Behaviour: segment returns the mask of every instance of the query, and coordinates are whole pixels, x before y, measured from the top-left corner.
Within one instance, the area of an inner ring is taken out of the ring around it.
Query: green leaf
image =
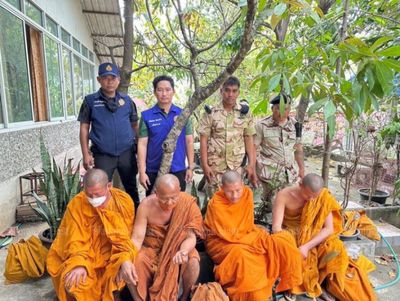
[[[268,91],[273,91],[279,84],[281,78],[281,74],[277,74],[275,75],[269,80],[268,87]]]
[[[259,1],[258,12],[261,12],[265,9],[267,1],[265,0],[261,0]]]
[[[372,101],[372,105],[375,111],[378,111],[379,109],[379,104],[376,98],[373,94],[370,94],[370,97]]]
[[[365,71],[367,79],[368,85],[369,85],[369,89],[372,90],[375,84],[375,75],[372,69],[368,66],[367,66]]]
[[[336,129],[336,116],[334,115],[327,117],[326,119],[328,127],[328,133],[331,140],[334,136]]]
[[[377,78],[379,82],[383,92],[386,94],[390,93],[392,89],[393,73],[391,69],[381,62],[377,61],[376,63],[375,61],[375,66]]]
[[[256,107],[252,110],[253,114],[258,115],[256,114],[261,114],[265,115],[268,111],[268,103],[269,103],[268,99],[264,99],[260,101],[259,101]]]
[[[334,101],[329,100],[328,103],[327,101],[324,107],[324,114],[326,117],[327,118],[333,115],[335,115],[336,111],[336,107],[333,102]]]
[[[350,90],[352,86],[351,82],[350,82],[346,80],[342,80],[340,83],[340,88],[342,93],[346,93]]]
[[[400,46],[398,45],[394,46],[393,46],[380,51],[376,52],[377,55],[382,56],[400,56]]]
[[[310,17],[317,23],[321,22],[320,21],[320,18],[318,14],[319,13],[314,12],[316,11],[311,11],[310,13]]]
[[[308,110],[308,115],[310,116],[312,115],[319,110],[324,106],[327,100],[327,98],[322,98],[310,106]]]
[[[394,38],[389,36],[385,36],[383,37],[382,37],[376,40],[369,49],[373,52],[381,46],[387,42],[392,40]]]
[[[392,59],[385,59],[381,61],[389,68],[397,72],[400,72],[400,62],[396,60]]]
[[[283,116],[284,116],[285,110],[286,108],[283,96],[284,95],[280,94],[280,98],[279,107],[280,115]]]
[[[289,82],[285,74],[282,75],[283,79],[283,84],[284,90],[286,94],[290,95],[292,94],[291,91],[291,87]]]
[[[268,90],[269,85],[268,84],[267,78],[263,77],[261,80],[261,82],[259,88],[259,93],[260,95],[266,93]]]
[[[286,10],[286,5],[285,3],[281,3],[277,5],[274,9],[274,14],[278,16],[281,16]]]

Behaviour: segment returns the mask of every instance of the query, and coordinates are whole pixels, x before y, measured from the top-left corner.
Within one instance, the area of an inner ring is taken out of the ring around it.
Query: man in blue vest
[[[162,145],[173,126],[177,116],[181,113],[182,109],[172,104],[172,100],[175,93],[173,78],[163,75],[155,78],[153,81],[154,94],[158,103],[148,110],[142,112],[139,128],[138,153],[139,183],[146,189],[146,196],[150,195],[161,164],[163,153]],[[178,138],[175,151],[173,157],[170,173],[174,174],[179,179],[181,191],[185,191],[187,182],[191,181],[193,175],[194,159],[193,132],[191,122],[189,121]],[[188,167],[186,167],[185,158],[187,158]]]
[[[134,202],[136,209],[139,204],[139,199],[136,180],[137,170],[137,164],[135,152],[135,143],[138,127],[138,117],[135,105],[129,96],[122,94],[117,91],[120,82],[119,71],[117,65],[110,63],[102,63],[99,67],[97,79],[101,87],[97,92],[86,96],[80,109],[78,120],[80,123],[80,141],[82,152],[84,169],[95,167],[104,170],[107,174],[110,182],[114,172],[117,168],[126,192],[130,195]],[[89,139],[91,142],[91,146],[89,150]]]

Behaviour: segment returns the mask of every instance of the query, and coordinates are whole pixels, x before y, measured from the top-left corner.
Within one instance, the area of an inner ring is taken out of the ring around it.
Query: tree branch
[[[172,27],[172,24],[169,16],[168,9],[166,11],[167,20],[170,28],[173,35],[181,45],[188,49],[190,49],[188,45],[181,40],[177,35]]]
[[[173,59],[181,68],[185,68],[183,64],[180,62],[169,48],[161,37],[154,23],[154,22],[150,9],[148,0],[145,1],[147,13],[149,17],[150,22],[155,33],[158,39],[163,46]]]
[[[207,46],[203,48],[198,50],[199,54],[200,53],[204,52],[214,47],[227,33],[232,27],[239,19],[240,18],[240,14],[238,14],[234,20],[224,29],[220,35],[214,42]]]
[[[192,52],[197,52],[196,48],[192,42],[187,35],[185,26],[183,20],[181,7],[180,0],[177,0],[177,5],[174,0],[171,0],[171,1],[174,6],[178,16],[179,25],[181,30],[181,32],[185,42],[191,51]]]

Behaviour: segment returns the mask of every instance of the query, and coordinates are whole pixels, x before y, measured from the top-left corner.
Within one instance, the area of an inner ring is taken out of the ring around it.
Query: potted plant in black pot
[[[358,189],[362,200],[370,202],[372,201],[381,204],[385,204],[387,198],[390,194],[383,190],[378,189],[379,180],[383,177],[384,173],[383,160],[386,156],[388,148],[389,147],[386,142],[388,137],[385,133],[385,127],[378,129],[374,126],[366,126],[367,133],[370,137],[369,141],[370,145],[371,161],[371,175],[370,184],[369,188],[364,188]]]
[[[35,193],[32,194],[36,200],[37,207],[32,207],[41,218],[48,223],[49,228],[39,233],[39,237],[44,245],[49,248],[52,242],[56,238],[57,231],[67,207],[68,202],[77,194],[81,191],[80,174],[79,175],[80,164],[73,168],[72,159],[64,160],[64,164],[62,169],[57,165],[54,158],[51,158],[49,153],[44,144],[42,135],[40,138],[40,148],[42,165],[42,169],[44,173],[44,179],[41,180],[40,187],[46,198],[45,201]]]

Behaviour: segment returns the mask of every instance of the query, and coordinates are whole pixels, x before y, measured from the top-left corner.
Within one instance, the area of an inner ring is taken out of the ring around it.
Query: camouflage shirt
[[[295,126],[296,120],[290,116],[287,122],[283,125],[276,124],[271,116],[262,119],[256,123],[256,130],[255,145],[257,152],[256,170],[259,178],[264,181],[272,179],[274,176],[278,177],[285,182],[291,182],[297,178],[297,164],[293,163],[295,162],[294,154],[296,143],[296,133]]]
[[[211,113],[205,113],[200,121],[199,128],[199,134],[204,135],[208,137],[208,163],[212,170],[216,172],[224,172],[228,169],[237,170],[240,166],[243,160],[245,153],[245,149],[244,136],[253,136],[255,133],[254,123],[251,113],[243,114],[241,112],[241,105],[237,103],[232,111],[228,112],[226,111],[221,102],[221,104],[213,108]]]

